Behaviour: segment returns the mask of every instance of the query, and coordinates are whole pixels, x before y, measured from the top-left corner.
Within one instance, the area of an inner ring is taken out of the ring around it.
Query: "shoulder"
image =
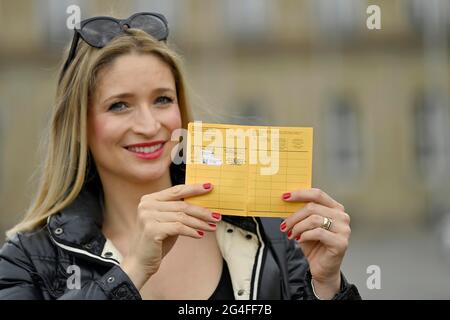
[[[66,277],[62,268],[62,264],[65,260],[51,240],[46,227],[31,231],[18,233],[9,238],[0,250],[0,299],[8,297],[15,297],[22,299],[25,297],[32,299],[37,298],[41,299],[43,293],[46,298],[49,294],[54,297],[58,297],[57,290],[64,285]]]
[[[0,288],[6,287],[16,282],[32,283],[37,272],[36,263],[36,257],[41,255],[44,248],[48,248],[48,240],[46,238],[45,233],[41,230],[37,230],[33,232],[20,232],[8,239],[0,250]],[[44,250],[48,252],[48,249]]]
[[[7,240],[0,251],[0,256],[9,257],[20,257],[24,258],[26,257],[31,260],[35,257],[45,256],[46,257],[51,256],[54,251],[55,247],[51,240],[46,226],[44,226],[32,231],[20,232],[16,234],[12,237]]]

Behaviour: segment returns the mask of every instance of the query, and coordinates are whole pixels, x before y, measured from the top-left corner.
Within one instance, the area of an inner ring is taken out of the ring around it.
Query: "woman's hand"
[[[296,239],[309,263],[310,270],[316,291],[319,297],[327,299],[332,297],[339,292],[341,279],[340,272],[340,268],[348,245],[351,232],[350,225],[350,217],[345,211],[344,207],[320,189],[305,189],[283,194],[282,199],[288,202],[304,202],[308,203],[304,207],[287,218],[281,223],[280,228],[282,232],[287,232],[289,239]],[[327,218],[333,220],[328,231],[324,225],[327,220],[323,218]]]
[[[142,197],[137,210],[137,227],[127,255],[121,264],[122,268],[128,275],[139,290],[151,276],[157,272],[164,256],[171,250],[179,235],[187,236],[198,239],[203,237],[205,232],[215,231],[217,222],[221,219],[221,215],[204,208],[186,203],[182,199],[211,192],[213,186],[209,183],[202,184],[179,185],[154,193],[146,195]]]

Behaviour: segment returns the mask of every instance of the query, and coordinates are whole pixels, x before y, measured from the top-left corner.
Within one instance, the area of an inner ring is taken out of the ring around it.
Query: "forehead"
[[[120,91],[135,92],[152,90],[150,88],[156,88],[163,87],[175,89],[175,81],[171,70],[168,64],[163,61],[160,57],[152,54],[140,54],[132,53],[117,57],[112,63],[100,71],[97,80],[95,94],[98,97],[103,97],[110,94],[114,94]]]

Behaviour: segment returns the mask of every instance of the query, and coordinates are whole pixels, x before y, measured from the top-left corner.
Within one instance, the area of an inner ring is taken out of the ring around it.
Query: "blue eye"
[[[157,97],[155,101],[155,104],[164,105],[165,105],[173,103],[173,99],[167,96],[159,96],[161,97]]]
[[[113,104],[112,104],[108,110],[109,111],[119,111],[123,110],[128,107],[126,103],[122,102],[117,102]]]

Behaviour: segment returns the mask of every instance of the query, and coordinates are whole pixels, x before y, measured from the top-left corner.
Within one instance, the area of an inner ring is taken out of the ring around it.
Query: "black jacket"
[[[0,299],[141,299],[140,294],[126,274],[122,270],[119,263],[109,252],[105,252],[105,245],[107,241],[101,231],[101,202],[98,195],[91,189],[86,187],[69,207],[50,218],[45,226],[33,232],[20,233],[6,242],[0,252]],[[236,241],[240,241],[240,235],[257,243],[257,251],[253,265],[249,271],[252,279],[249,288],[235,291],[235,296],[238,300],[243,297],[250,299],[316,299],[312,289],[308,263],[295,241],[289,240],[279,230],[280,219],[266,218],[248,218],[223,216],[223,221],[229,234],[233,230]],[[360,299],[357,287],[348,283],[343,275],[341,291],[333,299]],[[81,289],[69,285],[73,271],[72,266],[77,266],[81,272]],[[184,175],[175,176],[172,169],[172,180],[175,184],[183,182]]]

